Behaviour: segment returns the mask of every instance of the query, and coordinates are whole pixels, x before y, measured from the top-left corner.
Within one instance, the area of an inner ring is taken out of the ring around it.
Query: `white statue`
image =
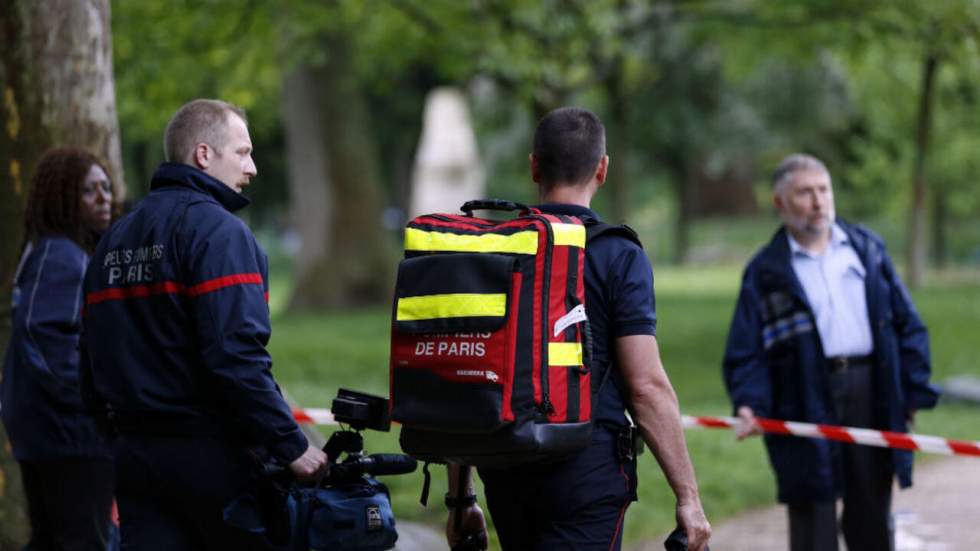
[[[423,127],[415,163],[409,216],[413,217],[421,214],[439,212],[458,213],[461,205],[468,200],[484,198],[485,188],[484,175],[465,97],[457,88],[441,87],[430,92],[427,98],[424,114]]]

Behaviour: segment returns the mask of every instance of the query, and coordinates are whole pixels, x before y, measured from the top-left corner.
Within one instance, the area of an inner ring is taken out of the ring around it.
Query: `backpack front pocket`
[[[513,376],[513,347],[518,291],[521,278],[515,257],[503,254],[485,254],[452,253],[424,255],[403,260],[399,267],[394,309],[391,350],[392,418],[407,427],[470,432],[489,432],[514,418],[508,404]]]

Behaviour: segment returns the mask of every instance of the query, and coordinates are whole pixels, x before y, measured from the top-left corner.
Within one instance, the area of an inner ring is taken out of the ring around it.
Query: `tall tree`
[[[940,3],[925,3],[914,0],[791,0],[777,3],[757,0],[735,4],[722,2],[680,2],[676,3],[687,18],[736,26],[743,32],[716,36],[729,47],[746,51],[749,62],[757,65],[762,49],[770,59],[773,55],[806,58],[816,55],[836,58],[852,65],[844,89],[857,96],[857,115],[831,141],[829,151],[845,158],[837,170],[847,184],[857,184],[858,192],[852,200],[881,213],[883,203],[900,202],[907,211],[905,243],[907,280],[911,287],[919,284],[925,265],[927,199],[943,200],[943,194],[930,183],[935,168],[931,160],[936,153],[930,147],[930,135],[937,113],[948,105],[933,106],[941,84],[941,68],[956,67],[960,71],[973,54],[980,29],[980,9],[971,0],[950,0]],[[792,114],[807,125],[823,117],[810,116],[808,109],[796,109]],[[911,185],[897,185],[894,171],[908,167]],[[804,146],[820,133],[797,133],[797,147]],[[947,211],[943,203],[932,210],[941,217]]]
[[[384,203],[376,145],[365,95],[353,64],[351,40],[344,27],[324,30],[319,36],[325,57],[322,62],[302,68],[306,83],[318,96],[308,104],[312,111],[307,115],[319,123],[317,141],[323,140],[321,155],[325,166],[322,184],[328,188],[327,193],[318,194],[323,202],[313,207],[325,220],[326,238],[321,244],[322,255],[316,257],[312,248],[299,254],[314,257],[300,264],[306,268],[297,275],[297,282],[290,300],[290,310],[307,310],[375,303],[390,294],[392,286],[391,270],[392,248],[380,219]],[[305,145],[295,141],[293,147]]]
[[[119,197],[123,194],[120,146],[115,100],[109,0],[53,0],[42,2],[23,0],[0,0],[0,78],[2,101],[0,105],[0,192],[5,198],[0,204],[0,320],[0,347],[6,349],[10,328],[9,300],[12,278],[20,252],[23,213],[30,174],[39,156],[50,147],[68,145],[86,146],[105,160]],[[13,548],[25,540],[27,525],[19,477],[4,435],[0,432],[0,548]]]
[[[937,111],[933,135],[941,136],[943,146],[934,148],[929,172],[932,194],[930,251],[936,267],[943,268],[950,262],[976,254],[978,240],[965,230],[974,221],[980,218],[980,195],[977,191],[975,176],[980,170],[980,162],[975,153],[980,145],[980,138],[975,130],[980,126],[978,106],[980,99],[980,65],[975,44],[961,56],[969,61],[958,67],[950,65],[944,72],[937,83]]]
[[[329,231],[332,227],[334,205],[328,171],[319,105],[319,91],[317,75],[308,65],[301,65],[286,75],[281,96],[283,122],[286,144],[290,198],[290,215],[294,232],[298,236],[301,248],[294,265],[296,281],[307,281],[316,265],[329,255]]]
[[[904,195],[908,197],[905,263],[907,285],[914,288],[921,284],[927,260],[927,242],[926,233],[929,211],[928,198],[943,201],[943,195],[930,180],[934,171],[932,165],[931,133],[938,110],[947,109],[949,105],[934,105],[936,96],[940,93],[941,69],[963,67],[974,55],[976,42],[980,35],[980,9],[973,2],[957,0],[927,5],[913,0],[902,0],[883,4],[868,13],[863,24],[873,31],[857,38],[859,48],[866,52],[885,47],[889,62],[903,52],[917,70],[905,73],[906,87],[915,90],[914,97],[915,104],[894,102],[914,117],[907,117],[906,139],[910,144],[911,184]],[[940,202],[933,210],[934,215],[944,216],[944,204]],[[881,99],[873,98],[876,103]]]
[[[312,152],[313,158],[290,167],[291,190],[306,189],[292,197],[293,213],[306,212],[315,219],[294,219],[302,239],[289,309],[296,311],[376,303],[391,295],[394,253],[392,239],[387,229],[397,222],[384,208],[393,203],[406,210],[414,152],[421,127],[422,104],[427,91],[442,80],[427,60],[434,57],[430,41],[396,9],[387,5],[376,8],[360,2],[338,0],[314,4],[300,1],[288,2],[280,17],[279,51],[290,73],[283,92],[286,136],[290,148]]]
[[[936,85],[936,77],[940,62],[938,57],[933,51],[927,51],[922,62],[922,71],[915,137],[915,156],[912,183],[912,199],[909,210],[909,231],[906,256],[907,268],[906,280],[909,286],[915,288],[921,284],[926,258],[925,232],[927,204],[926,162],[929,154],[930,136],[933,117],[932,111]]]

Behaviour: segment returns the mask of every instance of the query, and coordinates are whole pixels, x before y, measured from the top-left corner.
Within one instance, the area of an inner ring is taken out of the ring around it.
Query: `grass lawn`
[[[389,312],[388,308],[307,316],[280,314],[289,286],[284,280],[275,279],[272,291],[274,318],[271,347],[277,378],[296,400],[309,407],[328,407],[339,386],[387,395],[388,375],[387,367]],[[658,335],[665,364],[679,396],[683,413],[695,415],[729,415],[730,409],[721,378],[720,360],[739,282],[740,266],[703,268],[655,268],[658,316]],[[696,468],[706,511],[713,523],[744,509],[774,504],[775,485],[760,438],[738,443],[729,432],[703,429],[687,432],[688,444]],[[935,382],[956,374],[980,375],[980,365],[975,361],[977,348],[976,329],[980,324],[980,277],[975,273],[952,277],[933,277],[928,285],[912,295],[931,332]],[[640,457],[640,501],[630,508],[626,525],[626,544],[666,533],[674,525],[673,498],[650,452]],[[423,521],[439,527],[446,520],[441,498],[446,489],[441,467],[435,467],[429,509],[423,509],[417,503],[422,481],[421,473],[384,479],[392,491],[395,512],[400,519]],[[943,403],[935,410],[918,415],[916,432],[973,440],[980,439],[976,407]],[[398,449],[396,430],[389,434],[366,433],[368,452],[392,452]]]

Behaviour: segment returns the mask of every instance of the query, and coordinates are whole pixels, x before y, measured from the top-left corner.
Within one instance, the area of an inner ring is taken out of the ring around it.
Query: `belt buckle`
[[[832,371],[837,372],[843,372],[848,370],[849,366],[849,361],[847,357],[843,356],[831,358]]]

